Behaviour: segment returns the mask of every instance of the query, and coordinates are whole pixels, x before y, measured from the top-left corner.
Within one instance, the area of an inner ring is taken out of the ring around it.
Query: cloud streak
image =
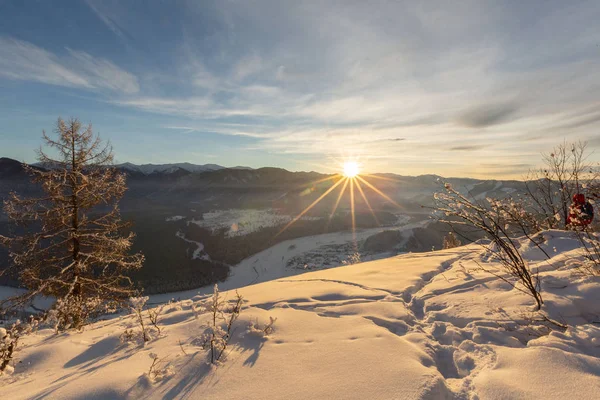
[[[51,85],[80,88],[91,90],[106,90],[128,94],[138,93],[140,88],[137,78],[133,75],[125,71],[106,59],[96,58],[85,52],[67,48],[64,55],[58,56],[31,43],[6,37],[0,37],[0,76],[13,80],[33,81]]]
[[[482,104],[469,109],[459,116],[457,122],[461,125],[471,128],[481,128],[499,124],[507,121],[518,111],[518,107],[516,103],[493,103],[491,104]]]

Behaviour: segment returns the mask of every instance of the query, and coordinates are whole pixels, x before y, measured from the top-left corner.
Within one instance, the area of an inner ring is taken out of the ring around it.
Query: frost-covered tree
[[[111,144],[102,142],[93,132],[91,125],[84,127],[76,118],[65,121],[59,118],[56,125],[55,138],[43,133],[45,147],[38,150],[38,159],[42,168],[24,166],[43,190],[43,196],[35,198],[23,198],[14,192],[4,204],[4,210],[15,227],[16,234],[10,237],[0,237],[1,241],[9,248],[13,269],[21,284],[27,289],[27,293],[5,300],[3,304],[12,307],[25,306],[37,295],[51,296],[57,300],[53,309],[58,329],[82,327],[91,314],[110,302],[125,300],[134,294],[132,282],[127,273],[141,268],[144,258],[141,254],[129,255],[134,233],[123,234],[128,225],[121,220],[118,204],[126,189],[125,176],[112,167],[113,157]]]

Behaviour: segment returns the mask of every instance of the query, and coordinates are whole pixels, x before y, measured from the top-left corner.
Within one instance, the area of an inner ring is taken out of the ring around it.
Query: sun
[[[357,161],[352,161],[345,159],[348,161],[335,160],[337,165],[343,171],[340,173],[332,174],[310,183],[309,188],[302,192],[312,193],[315,189],[315,185],[324,183],[328,181],[334,182],[325,190],[311,203],[285,225],[274,237],[278,236],[299,220],[324,199],[340,186],[337,197],[325,228],[326,231],[340,204],[345,194],[349,200],[353,240],[356,247],[356,202],[358,197],[359,207],[366,207],[370,211],[377,226],[381,226],[377,217],[376,211],[372,208],[371,203],[368,198],[369,191],[364,190],[367,188],[399,209],[403,209],[400,205],[370,182],[371,179],[387,180],[396,182],[396,180],[381,176],[368,174],[361,171],[363,164]]]
[[[348,161],[344,163],[343,168],[343,174],[348,178],[352,178],[356,177],[359,173],[359,166],[357,162],[352,161]]]

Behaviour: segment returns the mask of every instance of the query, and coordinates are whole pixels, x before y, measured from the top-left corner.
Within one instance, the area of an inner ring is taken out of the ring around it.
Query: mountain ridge
[[[176,163],[156,164],[149,163],[145,164],[136,164],[129,162],[117,164],[113,165],[118,168],[143,173],[147,175],[158,172],[167,172],[175,171],[179,169],[182,169],[192,173],[201,172],[212,171],[224,169],[241,169],[252,170],[253,168],[244,166],[226,167],[216,164],[195,164],[187,162]]]
[[[337,175],[334,173],[326,173],[315,171],[292,171],[284,168],[267,166],[263,167],[255,168],[240,165],[232,167],[227,167],[216,164],[195,164],[187,162],[178,163],[156,164],[136,164],[128,162],[112,165],[116,168],[129,172],[134,172],[149,176],[163,174],[167,175],[176,173],[180,170],[195,174],[200,174],[208,172],[223,171],[283,171],[292,174],[297,174],[327,176]],[[513,179],[489,179],[455,176],[448,177],[435,174],[405,175],[387,172],[376,172],[368,175],[400,179],[410,179],[421,180],[425,179],[454,181],[458,180],[462,181],[479,182],[502,182],[521,183],[524,181]],[[39,163],[33,163],[29,164],[7,157],[0,157],[0,171],[8,165],[26,164],[40,168],[43,166]]]

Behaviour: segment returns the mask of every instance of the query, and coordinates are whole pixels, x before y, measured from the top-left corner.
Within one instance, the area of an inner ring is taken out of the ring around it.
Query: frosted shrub
[[[10,329],[0,328],[0,374],[12,372],[12,366],[10,366],[10,362],[12,361],[14,352],[16,351],[16,349],[19,337],[18,333],[13,325]]]
[[[450,232],[444,237],[443,242],[442,249],[448,249],[455,248],[461,246],[461,242],[456,236],[453,232]]]
[[[12,373],[13,368],[10,364],[14,357],[14,355],[17,349],[18,342],[21,337],[34,331],[38,326],[39,320],[32,317],[29,323],[22,323],[19,319],[7,328],[0,327],[0,376],[4,373]]]
[[[571,229],[569,222],[570,207],[573,196],[577,193],[583,193],[589,198],[594,196],[596,189],[600,184],[600,171],[597,164],[595,165],[589,161],[591,153],[587,150],[587,142],[565,142],[555,147],[549,154],[542,154],[543,167],[538,170],[532,170],[524,183],[525,185],[526,196],[529,200],[528,209],[537,219],[542,229]]]
[[[127,329],[120,335],[120,339],[121,343],[128,343],[132,342],[136,340],[136,332],[132,329]]]
[[[131,309],[135,316],[136,321],[140,326],[142,338],[144,343],[150,341],[151,339],[150,335],[147,328],[144,323],[143,309],[145,305],[149,298],[147,295],[142,297],[134,297],[130,298]]]
[[[112,308],[99,297],[84,298],[77,296],[69,296],[57,300],[53,307],[48,313],[47,318],[47,322],[53,325],[56,332],[72,329],[82,330],[87,322],[94,316],[104,312]]]
[[[263,325],[259,324],[258,319],[255,323],[251,323],[248,328],[248,333],[264,337],[269,335],[273,333],[274,329],[274,325],[278,318],[269,317],[270,321]]]
[[[146,315],[150,325],[155,329],[157,335],[161,336],[161,329],[159,325],[159,318],[165,306],[165,305],[152,309],[148,309],[144,314],[144,308],[149,298],[148,296],[142,296],[138,297],[134,297],[130,298],[130,307],[136,321],[140,327],[139,336],[145,344],[152,339],[152,329],[146,324],[145,319]],[[122,342],[131,342],[135,340],[138,335],[131,329],[126,329],[120,337]]]
[[[237,291],[233,306],[228,306],[228,302],[222,298],[216,284],[215,284],[212,298],[210,300],[207,309],[211,314],[211,318],[202,337],[202,348],[210,350],[210,359],[212,364],[217,364],[224,354],[231,337],[233,325],[239,316],[241,310],[243,299]]]
[[[169,312],[178,311],[182,311],[183,309],[182,305],[180,300],[171,299],[168,303],[170,306]]]
[[[147,310],[148,316],[148,318],[152,326],[156,329],[158,336],[162,335],[161,334],[161,329],[158,324],[160,315],[161,315],[164,308],[164,304],[159,307],[153,308],[154,309],[149,309]]]
[[[589,228],[586,228],[582,231],[578,231],[576,233],[581,244],[581,253],[583,260],[579,267],[580,272],[585,275],[597,276],[600,275],[600,238],[598,234],[594,232],[591,232]]]
[[[152,338],[151,332],[152,328],[148,327],[144,321],[144,307],[148,301],[148,296],[142,296],[138,297],[132,297],[128,300],[136,321],[140,327],[140,334],[144,343],[149,342]],[[160,337],[162,331],[159,325],[158,326],[159,319],[165,307],[164,304],[159,307],[147,309],[146,313],[150,324],[156,330],[156,334]],[[135,340],[135,334],[130,328],[121,334],[121,342],[129,342]]]
[[[498,274],[480,267],[484,271],[490,273],[508,283],[518,290],[534,298],[538,311],[543,303],[541,293],[541,286],[538,276],[537,271],[533,272],[519,250],[519,243],[512,238],[518,232],[523,234],[549,258],[544,249],[529,235],[532,231],[527,214],[520,204],[509,199],[504,200],[486,199],[485,203],[471,200],[446,183],[444,192],[435,194],[436,205],[434,210],[443,215],[441,221],[453,225],[465,225],[473,227],[486,233],[491,240],[486,249],[501,265],[508,276]]]
[[[191,305],[191,309],[195,319],[198,319],[201,314],[207,311],[206,310],[204,307],[200,306],[196,306],[192,301]]]
[[[174,370],[173,366],[169,365],[164,359],[160,359],[156,353],[150,353],[149,356],[152,360],[152,363],[147,374],[148,379],[152,382],[157,382],[174,375]]]
[[[360,253],[356,252],[346,257],[348,258],[341,263],[344,265],[351,265],[359,263],[361,263],[361,258]]]

